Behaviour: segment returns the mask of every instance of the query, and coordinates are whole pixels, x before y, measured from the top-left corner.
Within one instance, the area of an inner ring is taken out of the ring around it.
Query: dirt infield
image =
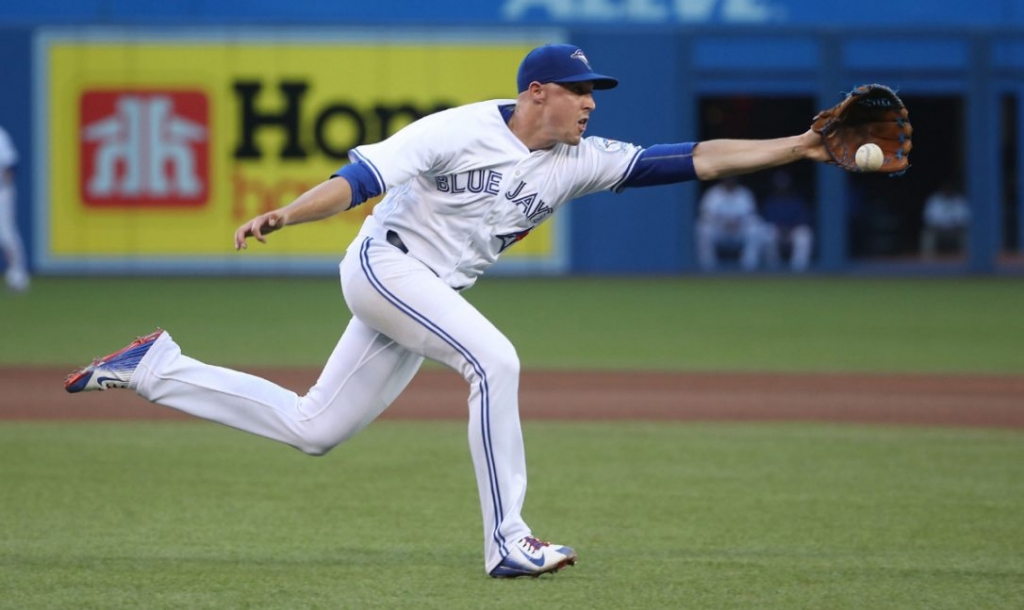
[[[573,420],[634,419],[638,420],[741,421],[801,421],[1024,428],[1024,376],[950,375],[771,374],[596,372],[527,372],[521,378],[521,412],[524,419]],[[130,391],[114,391],[69,395],[63,391],[62,382],[67,369],[0,367],[0,419],[187,419],[187,415],[145,403]],[[466,384],[453,372],[432,369],[423,371],[383,417],[411,419],[466,418]],[[252,369],[248,370],[303,394],[320,372],[312,369]]]

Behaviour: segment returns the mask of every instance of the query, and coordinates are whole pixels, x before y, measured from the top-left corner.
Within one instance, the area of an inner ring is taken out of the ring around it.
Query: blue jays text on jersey
[[[542,222],[555,211],[552,208],[546,205],[537,192],[529,192],[523,195],[523,191],[526,186],[526,182],[521,180],[512,190],[505,193],[505,198],[511,202],[522,211],[534,226]]]
[[[456,194],[468,192],[473,193],[487,193],[493,195],[498,194],[502,177],[501,173],[491,169],[475,169],[460,174],[442,175],[435,178],[436,187],[439,192]]]

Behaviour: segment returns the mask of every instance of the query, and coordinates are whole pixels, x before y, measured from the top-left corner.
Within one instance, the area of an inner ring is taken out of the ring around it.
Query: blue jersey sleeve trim
[[[693,162],[693,151],[697,144],[696,142],[654,145],[640,152],[628,169],[627,174],[614,190],[618,192],[627,187],[642,187],[677,183],[693,180],[697,178]]]
[[[613,186],[611,190],[616,193],[621,192],[626,186],[625,182],[628,180],[634,169],[639,158],[644,151],[640,150],[634,155],[622,176]]]
[[[349,154],[352,160],[358,162],[365,164],[372,174],[378,186],[378,194],[386,191],[386,185],[380,172],[372,162],[356,150],[351,150]]]
[[[364,160],[344,166],[332,174],[330,178],[342,177],[350,184],[352,192],[352,200],[348,209],[354,208],[369,199],[381,194],[383,190],[379,188],[380,184],[369,165]]]

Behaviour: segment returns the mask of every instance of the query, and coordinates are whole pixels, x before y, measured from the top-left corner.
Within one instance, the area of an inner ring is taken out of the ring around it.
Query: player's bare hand
[[[241,225],[236,231],[234,237],[234,243],[236,250],[247,249],[247,240],[250,236],[262,243],[266,243],[265,236],[275,231],[282,229],[285,225],[285,219],[280,211],[275,210],[260,215]]]
[[[803,143],[804,157],[809,160],[820,162],[826,162],[831,160],[821,136],[812,130],[809,130],[800,136]]]

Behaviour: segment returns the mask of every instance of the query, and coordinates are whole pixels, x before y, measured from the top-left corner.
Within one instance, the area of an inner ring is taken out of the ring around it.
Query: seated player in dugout
[[[595,72],[581,48],[569,44],[553,44],[533,49],[518,66],[517,98],[483,101],[439,112],[416,121],[385,140],[351,150],[350,163],[285,207],[255,216],[234,233],[234,248],[245,251],[250,237],[263,244],[276,231],[332,217],[384,193],[340,263],[340,284],[352,317],[314,385],[303,397],[266,379],[203,363],[184,355],[170,333],[160,329],[70,375],[64,383],[68,392],[126,387],[155,403],[292,446],[312,456],[322,455],[359,432],[389,406],[405,388],[427,357],[460,372],[469,387],[469,441],[482,511],[484,571],[494,578],[537,576],[577,563],[577,551],[571,546],[546,542],[534,535],[521,513],[526,505],[527,471],[519,414],[520,361],[510,340],[461,295],[507,250],[569,201],[593,193],[700,180],[715,180],[801,161],[834,162],[823,134],[811,129],[798,135],[765,140],[716,140],[643,146],[583,135],[597,106],[595,92],[616,88],[618,79]]]

